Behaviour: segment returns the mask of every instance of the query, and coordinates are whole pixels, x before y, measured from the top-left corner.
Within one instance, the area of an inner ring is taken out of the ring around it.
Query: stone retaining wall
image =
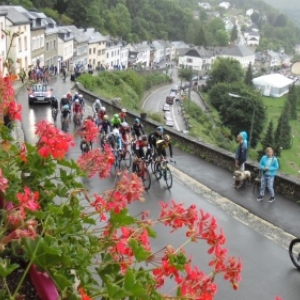
[[[234,154],[210,144],[194,139],[192,137],[169,128],[165,128],[166,133],[170,135],[173,143],[179,145],[182,149],[187,151],[222,168],[233,171],[234,161]],[[298,178],[283,174],[279,174],[276,176],[275,185],[276,191],[285,197],[296,202],[300,201],[300,181]],[[87,101],[94,102],[95,98],[99,98],[106,107],[108,112],[112,114],[117,112],[122,108],[119,103],[106,99],[87,90],[79,83],[76,83],[76,87],[80,93],[84,96]],[[147,118],[142,121],[145,127],[146,132],[153,132],[160,124]],[[258,163],[250,161],[246,163],[246,169],[256,174],[257,174],[258,168]],[[133,123],[135,118],[141,116],[133,112],[127,112],[129,123]]]

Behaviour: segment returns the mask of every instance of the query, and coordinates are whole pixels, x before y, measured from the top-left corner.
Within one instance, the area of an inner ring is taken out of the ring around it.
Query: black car
[[[53,95],[52,93],[53,89],[44,84],[38,83],[40,84],[35,84],[28,88],[28,98],[29,104],[33,104],[34,102],[43,103],[47,103],[51,104],[52,98],[53,100]]]

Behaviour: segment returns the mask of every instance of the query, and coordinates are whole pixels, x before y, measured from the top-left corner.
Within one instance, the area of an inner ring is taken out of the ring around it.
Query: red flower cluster
[[[8,180],[3,176],[2,171],[0,168],[0,191],[3,193],[5,193],[6,189],[9,187],[8,182]]]
[[[99,130],[95,123],[91,120],[90,119],[86,119],[84,122],[82,129],[80,131],[80,136],[88,142],[94,142],[99,133]]]
[[[39,194],[38,192],[33,192],[27,187],[24,188],[24,193],[17,193],[17,197],[20,203],[19,205],[21,213],[24,219],[26,217],[26,213],[25,210],[34,211],[38,210],[40,207],[39,202],[38,204]]]
[[[61,131],[52,124],[44,120],[39,122],[39,123],[35,125],[36,129],[35,134],[38,134],[39,140],[37,144],[38,152],[41,156],[46,158],[51,156],[55,159],[62,159],[68,151],[70,146],[74,146],[73,137],[70,135]]]
[[[192,242],[196,242],[201,239],[206,241],[209,246],[208,253],[213,256],[209,264],[213,269],[212,276],[207,276],[196,268],[192,268],[189,262],[185,267],[185,276],[178,275],[178,269],[168,268],[168,272],[164,271],[168,265],[172,256],[170,253],[163,257],[161,266],[153,271],[156,276],[158,287],[164,282],[164,277],[174,277],[180,289],[182,295],[188,298],[193,296],[197,299],[213,299],[216,292],[216,287],[214,283],[214,278],[216,274],[223,274],[225,280],[230,281],[234,289],[238,289],[238,283],[241,279],[240,275],[242,267],[241,262],[232,257],[227,257],[227,249],[222,247],[225,243],[225,237],[222,231],[218,232],[218,226],[215,219],[208,214],[203,212],[202,210],[198,211],[194,205],[186,209],[182,204],[178,204],[173,201],[170,203],[159,203],[162,208],[159,221],[165,225],[171,227],[173,231],[183,227],[187,228],[186,234]]]
[[[109,146],[106,146],[103,153],[102,151],[98,148],[92,150],[80,156],[77,162],[78,165],[83,172],[87,173],[88,177],[90,178],[98,174],[100,178],[104,178],[108,177],[111,168],[113,164],[115,159],[111,149]]]
[[[12,83],[11,79],[8,77],[4,77],[4,79],[0,73],[0,91],[1,99],[0,97],[1,105],[1,112],[3,115],[7,115],[9,117],[10,121],[21,120],[22,116],[21,114],[22,108],[22,106],[16,102],[14,89]]]
[[[78,290],[81,296],[81,300],[92,300],[92,298],[91,298],[87,295],[82,287],[81,286]]]

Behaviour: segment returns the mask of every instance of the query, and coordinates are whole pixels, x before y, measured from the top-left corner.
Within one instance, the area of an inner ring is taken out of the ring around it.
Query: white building
[[[3,70],[3,63],[6,58],[7,45],[6,40],[7,40],[5,35],[3,31],[6,30],[6,12],[0,11],[0,62],[1,60],[0,67],[0,71],[2,74]]]
[[[254,66],[255,60],[255,52],[250,49],[246,46],[242,45],[235,45],[234,47],[230,47],[224,48],[222,50],[218,56],[220,57],[229,58],[235,59],[239,61],[243,67],[243,68],[247,68],[250,63]]]
[[[73,46],[73,42],[74,36],[71,30],[66,27],[58,27],[58,70],[59,70],[63,67],[70,71],[73,71],[73,51],[74,53]]]
[[[126,45],[121,47],[120,62],[121,69],[126,70],[128,67],[129,49],[130,48]]]
[[[189,49],[184,55],[179,57],[179,62],[178,62],[180,67],[193,69],[202,75],[206,74],[210,69],[214,59],[210,52],[209,52],[202,47],[194,47],[196,48]]]
[[[190,46],[185,43],[186,42],[180,41],[175,41],[170,43],[171,47],[170,52],[170,60],[175,60],[179,58],[181,56],[187,52],[190,47]]]
[[[19,35],[14,39],[12,46],[10,50],[9,56],[13,61],[13,65],[11,69],[12,73],[19,74],[24,67],[26,70],[31,63],[31,42],[30,21],[13,6],[0,6],[0,10],[1,14],[5,16],[5,23],[3,26],[10,32],[12,37],[14,33]],[[1,37],[1,46],[6,43],[6,48],[7,48],[11,41],[10,37],[7,36],[3,38]],[[7,49],[5,49],[5,54],[6,56]],[[2,41],[4,38],[7,41]]]
[[[151,48],[148,42],[141,42],[143,43],[129,45],[129,49],[131,57],[131,64],[134,65],[139,65],[143,68],[149,67],[150,65],[150,58]]]
[[[256,88],[259,89],[264,96],[276,97],[280,97],[289,92],[289,85],[293,84],[293,80],[290,79],[282,75],[278,74],[271,74],[269,75],[261,76],[253,79],[253,83]]]
[[[165,59],[165,53],[163,45],[161,44],[157,41],[153,41],[152,44],[152,46],[154,50],[154,58],[153,62],[158,64],[164,61]]]
[[[206,10],[211,10],[211,4],[207,2],[198,2],[199,7],[200,7]]]
[[[112,39],[113,38],[107,37],[106,44],[106,61],[105,66],[106,64],[106,69],[112,70],[115,69],[121,69],[121,61],[120,57],[121,53],[121,49],[122,45],[120,41]]]
[[[230,8],[230,3],[228,2],[221,2],[219,5],[219,7],[221,7],[227,10],[228,9]]]
[[[246,42],[248,46],[258,46],[260,42],[260,34],[258,32],[252,31],[254,32],[249,33],[246,38]]]

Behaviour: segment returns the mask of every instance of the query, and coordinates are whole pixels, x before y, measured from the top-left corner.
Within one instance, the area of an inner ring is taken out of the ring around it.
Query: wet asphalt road
[[[179,202],[184,202],[188,205],[194,204],[215,216],[227,237],[227,245],[231,255],[241,257],[244,267],[242,275],[243,279],[239,289],[236,293],[220,278],[218,279],[219,289],[217,300],[273,300],[277,294],[285,300],[299,300],[300,290],[300,273],[295,270],[289,258],[287,251],[262,235],[228,215],[216,205],[209,203],[206,199],[204,194],[195,193],[192,189],[184,185],[175,178],[173,188],[168,192],[163,182],[156,182],[153,177],[152,188],[145,194],[146,202],[133,204],[130,208],[132,213],[136,215],[141,211],[148,210],[153,218],[159,214],[158,201],[169,202],[172,198]],[[48,104],[28,107],[27,100],[27,90],[22,90],[18,97],[19,102],[23,104],[23,126],[27,142],[33,143],[37,140],[34,136],[34,124],[38,121],[44,119],[51,121],[51,110]],[[160,249],[167,244],[180,245],[185,239],[184,234],[179,232],[172,235],[162,226],[155,227],[159,232],[158,238],[153,243],[154,249]],[[187,248],[187,252],[192,255],[194,260],[205,272],[209,269],[204,268],[208,258],[203,254],[206,247],[200,244],[190,244]],[[112,186],[115,180],[114,176],[100,182],[97,177],[86,181],[86,185],[90,192],[100,192]],[[187,157],[187,163],[185,169],[185,154],[175,149],[175,155],[181,158],[177,163],[182,171],[188,174],[192,172],[192,176],[197,178],[197,169]],[[70,82],[63,83],[60,78],[51,82],[55,95],[59,97],[67,92],[71,87]],[[212,170],[211,175],[207,164],[206,173],[202,177],[204,183],[208,185],[214,184],[216,186],[220,185]],[[68,157],[75,159],[80,155],[78,143],[70,152]]]
[[[172,67],[172,73],[173,83],[165,86],[155,91],[149,96],[145,100],[141,108],[146,112],[161,112],[163,115],[163,106],[166,102],[166,98],[170,93],[172,86],[176,85],[180,86],[182,81],[178,77],[178,68]],[[174,105],[170,106],[174,122],[174,129],[179,131],[186,130],[186,127],[183,120],[180,109],[179,104],[178,106],[174,101]],[[196,103],[205,111],[205,107],[199,96],[195,91],[191,91],[191,100]],[[205,81],[199,81],[200,86]],[[186,83],[184,79],[183,84]]]

